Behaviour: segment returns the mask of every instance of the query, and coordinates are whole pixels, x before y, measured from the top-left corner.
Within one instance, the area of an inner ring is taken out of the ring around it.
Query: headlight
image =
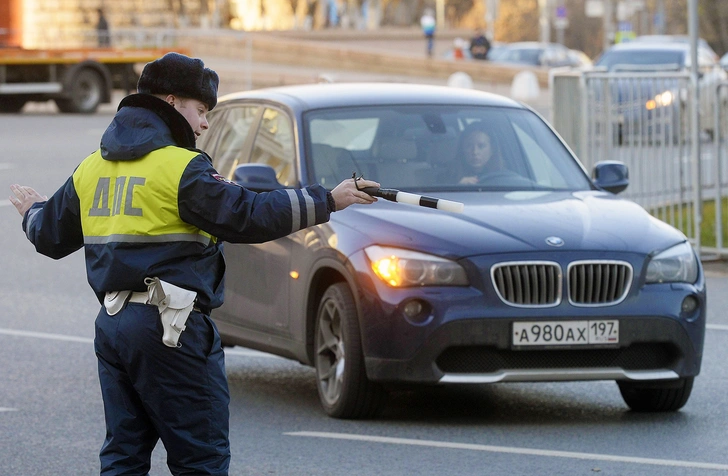
[[[688,242],[684,242],[664,251],[653,257],[647,268],[646,283],[679,282],[693,283],[697,280],[698,270],[698,263],[692,248]]]
[[[658,107],[664,107],[668,106],[673,103],[674,96],[671,91],[666,91],[657,95],[652,99],[648,100],[645,105],[646,109],[652,110]]]
[[[469,283],[464,269],[454,261],[423,253],[391,247],[375,246],[366,247],[365,252],[371,263],[372,269],[378,278],[392,287],[437,286],[467,286]]]

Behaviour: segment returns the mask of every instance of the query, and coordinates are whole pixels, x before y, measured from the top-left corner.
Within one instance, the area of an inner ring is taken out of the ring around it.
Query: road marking
[[[324,432],[302,432],[286,432],[284,435],[293,436],[361,441],[400,445],[420,446],[452,449],[456,449],[536,456],[557,457],[584,460],[590,460],[665,466],[728,471],[728,465],[723,464],[634,457],[603,454],[534,449],[528,448],[510,447],[447,442],[439,441],[399,438]]]
[[[7,170],[15,168],[15,164],[9,163],[0,163],[0,170]]]
[[[0,207],[9,206],[13,204],[9,201],[11,200],[0,200]]]
[[[721,330],[728,331],[728,325],[714,324],[706,324],[706,329]]]
[[[24,337],[29,337],[46,339],[67,341],[85,343],[93,343],[93,339],[59,334],[42,333],[42,332],[25,331],[9,329],[4,329],[0,328],[0,334]]]
[[[272,359],[289,360],[282,357],[275,355],[254,350],[250,349],[235,347],[237,348],[225,348],[225,355],[235,355],[249,357],[272,358]]]
[[[0,413],[5,412],[11,412],[18,411],[17,409],[13,408],[4,407],[0,407]]]

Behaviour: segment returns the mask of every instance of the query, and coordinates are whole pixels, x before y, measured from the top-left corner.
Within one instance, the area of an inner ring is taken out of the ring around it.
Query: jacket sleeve
[[[257,193],[246,189],[220,176],[203,154],[192,160],[183,174],[179,186],[178,204],[181,219],[225,241],[236,243],[260,243],[276,239],[313,225],[329,221],[328,191],[324,187],[317,185],[300,189],[286,189]]]
[[[54,259],[59,259],[68,255],[81,248],[84,244],[80,216],[80,203],[71,177],[66,182],[48,201],[35,203],[25,214],[22,225],[28,239],[34,244],[37,251]]]

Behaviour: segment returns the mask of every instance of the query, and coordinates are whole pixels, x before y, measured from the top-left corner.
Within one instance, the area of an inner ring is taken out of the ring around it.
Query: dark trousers
[[[427,56],[431,57],[433,55],[434,39],[434,35],[426,35],[426,50]]]
[[[162,327],[156,307],[131,302],[115,316],[109,316],[103,306],[97,317],[95,344],[105,415],[107,434],[100,453],[101,475],[147,475],[150,468],[151,453],[160,438],[168,454],[168,466],[173,475],[227,475],[230,461],[229,434],[229,393],[220,338],[215,326],[208,316],[193,311],[180,338],[181,347],[171,348],[161,343]]]

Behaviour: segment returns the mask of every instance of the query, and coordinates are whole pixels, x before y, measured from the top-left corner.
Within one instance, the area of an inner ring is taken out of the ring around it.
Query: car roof
[[[615,51],[675,51],[684,52],[690,50],[690,45],[685,43],[675,41],[671,42],[659,42],[640,41],[636,42],[626,42],[613,45],[604,52]]]
[[[643,35],[635,38],[632,42],[647,43],[653,43],[657,42],[662,43],[676,43],[686,45],[690,48],[691,37],[688,35]],[[718,56],[717,54],[706,40],[702,38],[698,38],[698,47],[708,52],[717,60]]]
[[[561,47],[565,48],[564,46],[558,43],[541,42],[533,41],[527,41],[523,42],[503,43],[502,46],[509,48],[536,48],[557,47]]]
[[[689,35],[642,35],[634,38],[631,42],[670,42],[684,44],[690,44],[691,38]],[[702,46],[707,48],[712,49],[707,41],[703,38],[698,38],[698,43]]]
[[[218,105],[233,101],[257,100],[277,102],[297,111],[337,107],[388,105],[398,104],[403,105],[413,105],[418,104],[498,106],[524,108],[524,106],[513,100],[503,96],[476,90],[446,86],[440,86],[416,84],[384,83],[319,83],[266,88],[229,94],[219,98]]]

